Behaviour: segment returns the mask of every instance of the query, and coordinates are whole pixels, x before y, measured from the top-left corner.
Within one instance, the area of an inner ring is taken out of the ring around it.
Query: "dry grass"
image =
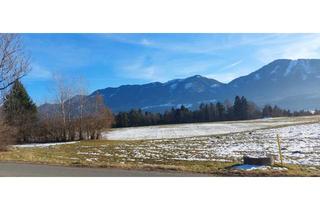
[[[292,165],[285,165],[289,169],[285,171],[270,170],[244,171],[234,170],[230,167],[238,162],[233,161],[229,162],[213,161],[185,160],[177,160],[173,159],[173,154],[168,153],[164,148],[158,151],[158,154],[152,154],[148,148],[157,147],[157,141],[150,143],[150,141],[133,141],[129,142],[125,141],[83,141],[78,143],[47,147],[21,148],[13,148],[8,151],[0,153],[0,160],[4,161],[25,162],[47,164],[86,167],[113,167],[129,169],[160,170],[171,170],[210,174],[214,176],[320,176],[320,169],[317,167],[312,167]]]
[[[1,118],[0,119],[0,151],[6,151],[8,146],[14,144],[16,142],[15,137],[15,133],[16,135],[15,129],[5,124]]]

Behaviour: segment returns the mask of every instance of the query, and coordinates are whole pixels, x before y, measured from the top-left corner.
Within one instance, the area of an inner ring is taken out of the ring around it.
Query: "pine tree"
[[[28,141],[32,134],[32,131],[34,127],[34,123],[36,122],[37,118],[37,108],[28,94],[21,82],[17,80],[13,85],[9,93],[6,97],[3,105],[4,117],[7,124],[11,126],[16,127],[18,134],[18,141],[23,142]]]
[[[242,110],[241,105],[241,100],[239,96],[236,96],[234,102],[233,108],[234,114],[234,118],[237,120],[241,119],[241,115],[243,114],[241,114]]]
[[[222,103],[218,102],[216,105],[216,107],[218,114],[218,120],[222,121],[223,120],[225,119],[225,107]]]
[[[116,117],[117,126],[120,127],[128,127],[129,125],[129,121],[127,112],[120,112]]]
[[[262,117],[271,117],[272,115],[272,107],[269,105],[265,105],[265,107],[263,109],[262,113]]]
[[[240,119],[242,120],[246,120],[250,117],[248,116],[249,114],[248,112],[249,108],[247,99],[243,96],[241,98],[241,113],[240,117],[241,115]]]
[[[238,96],[235,97],[234,106],[234,116],[236,120],[245,120],[249,118],[249,107],[247,99],[243,96],[241,98]]]

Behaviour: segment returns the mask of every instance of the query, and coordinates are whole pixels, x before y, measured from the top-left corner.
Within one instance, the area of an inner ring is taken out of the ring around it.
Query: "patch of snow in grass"
[[[97,159],[99,158],[87,158],[86,161],[90,162],[95,161],[99,160]]]
[[[97,156],[102,155],[100,153],[92,152],[77,152],[78,155],[90,155]]]
[[[263,166],[255,165],[241,164],[243,165],[239,165],[232,167],[232,169],[239,170],[251,171],[256,170],[268,170],[285,171],[289,169],[282,167]]]
[[[277,162],[279,162],[278,158],[278,150],[276,136],[279,133],[281,140],[281,144],[284,161],[286,163],[305,165],[311,165],[320,166],[320,126],[318,122],[313,124],[296,125],[285,127],[265,129],[235,133],[231,133],[227,135],[219,136],[206,136],[188,137],[181,139],[166,139],[145,141],[139,145],[133,144],[127,144],[115,148],[118,154],[114,156],[128,157],[128,150],[133,158],[146,160],[150,159],[155,160],[172,160],[227,161],[242,161],[243,156],[262,156],[271,155],[275,156]]]
[[[68,144],[73,144],[78,142],[76,141],[72,141],[74,142],[67,142],[51,143],[41,143],[29,144],[15,145],[12,147],[19,148],[26,148],[41,147],[39,148],[45,147],[56,146]]]

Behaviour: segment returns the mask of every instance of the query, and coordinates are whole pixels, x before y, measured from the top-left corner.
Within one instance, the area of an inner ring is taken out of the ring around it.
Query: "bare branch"
[[[26,75],[30,71],[29,58],[25,55],[20,36],[16,34],[0,34],[0,92],[6,89],[13,84],[16,80],[20,79]]]

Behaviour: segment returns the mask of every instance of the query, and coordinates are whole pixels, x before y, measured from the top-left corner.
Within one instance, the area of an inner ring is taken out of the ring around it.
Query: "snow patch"
[[[74,142],[67,142],[51,143],[41,143],[29,144],[15,145],[12,147],[19,148],[31,148],[36,147],[40,148],[45,147],[56,146],[68,144],[73,144],[78,142],[76,141],[72,141]]]
[[[214,85],[209,86],[213,88],[221,86],[218,84],[212,84]]]
[[[271,74],[275,74],[280,67],[279,66],[278,64],[270,73]]]
[[[160,104],[156,105],[146,106],[141,108],[142,110],[154,108],[165,107],[173,107],[176,105],[171,103],[167,103],[165,104]]]
[[[294,66],[295,67],[297,65],[298,61],[297,60],[294,60],[290,61],[290,62],[284,74],[284,76],[286,76],[290,74]]]
[[[170,85],[170,89],[174,90],[175,88],[176,90],[177,84],[178,83],[173,83],[175,84]]]
[[[261,78],[259,74],[255,74],[254,80],[255,79],[256,80],[260,80]]]
[[[182,105],[188,108],[192,107],[194,105],[192,104],[180,104],[166,103],[168,104],[164,104],[154,105],[142,107],[141,110],[144,110],[154,108],[169,107],[173,107],[180,108]]]
[[[253,165],[241,164],[243,165],[239,165],[232,167],[232,169],[239,170],[251,171],[254,170],[270,170],[285,171],[289,169],[283,167],[279,167],[265,166]]]
[[[305,73],[310,74],[312,72],[310,66],[309,62],[306,60],[301,60],[300,63],[303,68],[303,69]]]
[[[180,82],[181,81],[183,80],[181,79],[173,79],[175,80],[171,80],[162,84],[167,85]]]

